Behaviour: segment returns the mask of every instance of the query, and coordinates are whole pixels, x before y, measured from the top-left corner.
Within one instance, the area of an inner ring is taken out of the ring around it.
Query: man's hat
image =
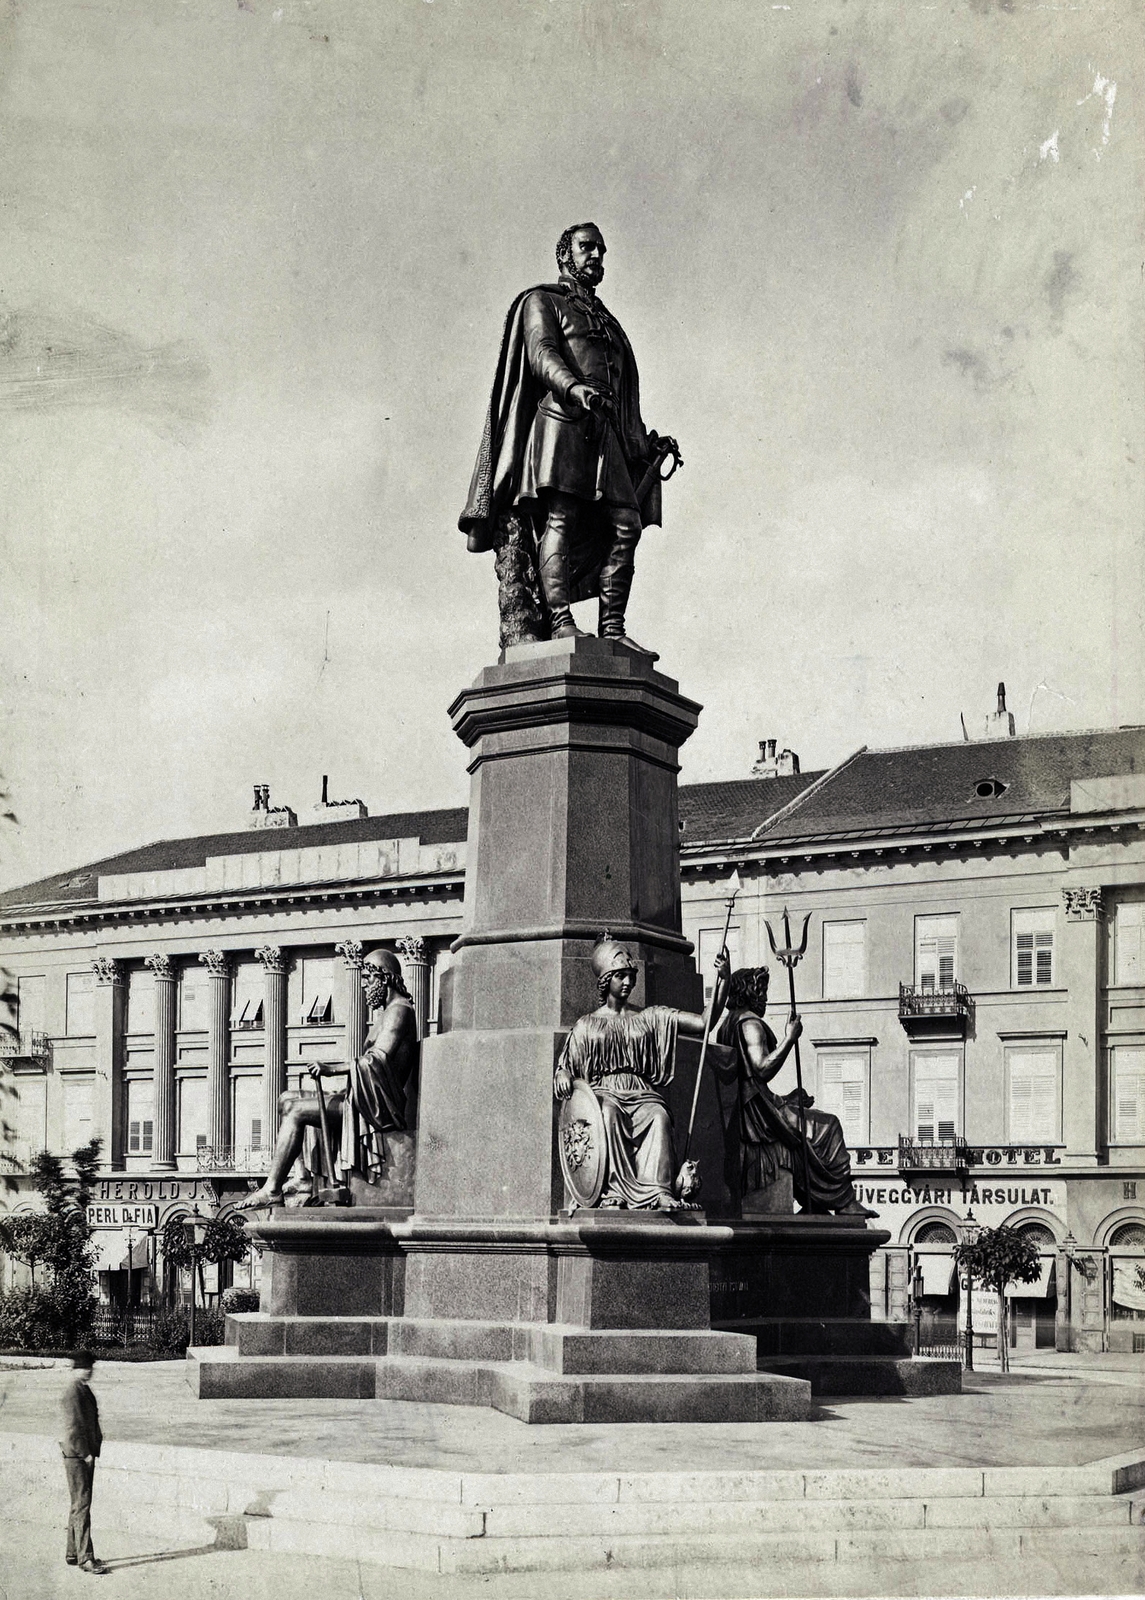
[[[629,950],[613,939],[606,933],[594,948],[591,959],[594,972],[599,980],[619,972],[638,970],[638,963]]]
[[[401,964],[397,956],[392,952],[383,948],[379,948],[368,953],[363,959],[363,969],[373,967],[394,977],[401,978],[402,974]]]

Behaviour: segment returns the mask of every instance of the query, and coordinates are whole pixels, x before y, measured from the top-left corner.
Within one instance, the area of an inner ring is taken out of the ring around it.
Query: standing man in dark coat
[[[596,224],[584,223],[564,230],[556,247],[559,281],[527,289],[510,308],[484,432],[467,503],[458,523],[472,551],[490,550],[495,544],[499,521],[514,514],[529,520],[536,534],[537,565],[552,638],[580,635],[569,610],[572,601],[600,595],[599,633],[641,650],[625,633],[625,614],[634,571],[634,555],[643,527],[660,521],[660,482],[654,481],[639,502],[636,492],[659,445],[672,445],[646,429],[640,413],[639,379],[634,355],[622,327],[595,295],[604,273],[605,242]]]
[[[94,1557],[90,1527],[90,1516],[95,1462],[101,1452],[102,1436],[96,1399],[89,1386],[95,1359],[89,1351],[79,1351],[73,1357],[73,1374],[61,1398],[63,1431],[60,1442],[70,1494],[70,1505],[65,1562],[91,1574],[102,1575],[108,1570]]]

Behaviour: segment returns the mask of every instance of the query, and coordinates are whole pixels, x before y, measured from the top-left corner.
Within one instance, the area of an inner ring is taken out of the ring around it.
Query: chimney
[[[795,752],[787,747],[777,754],[777,739],[772,738],[759,741],[759,758],[753,765],[751,770],[754,777],[771,778],[794,775],[800,772],[799,758]]]
[[[1006,706],[1006,692],[1004,682],[999,682],[997,689],[997,710],[986,718],[986,740],[1012,738],[1016,736],[1016,725],[1013,713],[1008,712]]]
[[[329,786],[328,775],[323,775],[320,801],[311,808],[305,820],[309,823],[327,823],[348,820],[357,820],[368,816],[368,809],[359,799],[345,800],[331,800],[329,796]]]
[[[271,808],[269,784],[254,785],[255,804],[247,819],[247,827],[253,829],[286,828],[297,826],[296,814],[287,806]]]
[[[323,775],[322,780],[321,805],[328,805],[328,775]]]

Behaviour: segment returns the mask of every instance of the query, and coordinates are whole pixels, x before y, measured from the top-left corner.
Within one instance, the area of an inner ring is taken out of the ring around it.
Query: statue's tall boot
[[[583,630],[577,627],[571,613],[568,551],[577,513],[576,502],[565,495],[553,494],[550,498],[544,528],[538,546],[538,566],[541,585],[550,614],[553,639],[586,636]]]
[[[641,534],[638,512],[616,507],[613,529],[613,545],[600,574],[599,637],[613,639],[654,660],[659,658],[657,653],[639,644],[627,635],[625,628],[625,615],[634,574],[635,549]]]

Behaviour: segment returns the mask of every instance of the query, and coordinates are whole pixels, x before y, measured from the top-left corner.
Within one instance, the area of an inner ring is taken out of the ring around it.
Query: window
[[[866,922],[861,920],[824,922],[822,927],[823,941],[823,997],[827,999],[857,997],[866,993]]]
[[[233,1086],[232,1119],[233,1135],[235,1146],[259,1150],[262,1146],[263,1102],[263,1085],[260,1077],[247,1076],[235,1078]]]
[[[17,984],[17,1025],[21,1035],[26,1036],[34,1031],[45,1032],[45,978],[41,976],[19,977]]]
[[[181,1153],[192,1154],[207,1144],[207,1107],[205,1078],[188,1078],[179,1080],[179,1149]]]
[[[262,1027],[265,990],[263,967],[253,963],[244,963],[237,966],[233,975],[231,1025],[232,1029],[256,1029]]]
[[[1008,1142],[1012,1144],[1054,1143],[1060,1137],[1060,1055],[1056,1048],[1024,1046],[1006,1050],[1006,1063],[1008,1078]]]
[[[704,982],[704,1005],[709,1004],[714,988],[714,965],[722,943],[723,929],[722,923],[718,928],[706,928],[699,931],[697,954],[697,963]],[[732,924],[728,929],[727,943],[732,972],[743,965],[741,930],[739,924]]]
[[[146,1155],[152,1153],[154,1136],[154,1094],[153,1083],[149,1080],[132,1080],[127,1083],[128,1125],[127,1153],[131,1155]]]
[[[153,1033],[155,1022],[155,982],[153,973],[149,969],[143,968],[129,970],[127,984],[127,1015],[126,1030],[131,1033]]]
[[[42,1076],[19,1076],[10,1081],[18,1096],[15,1111],[16,1138],[32,1152],[38,1152],[46,1147],[46,1083]]]
[[[820,1050],[818,1054],[818,1090],[816,1098],[819,1109],[830,1112],[839,1118],[846,1145],[851,1149],[866,1143],[869,1137],[869,1051],[840,1052]]]
[[[94,975],[91,971],[68,973],[66,979],[66,1032],[69,1037],[91,1036],[95,1033],[94,984]]]
[[[951,989],[958,975],[958,916],[926,916],[915,918],[916,949],[915,964],[915,983],[921,990]]]
[[[1053,908],[1016,910],[1012,914],[1012,987],[1051,986],[1054,981],[1054,946],[1055,912]]]
[[[1115,982],[1119,985],[1134,985],[1145,984],[1145,903],[1119,903],[1115,916]]]
[[[918,1143],[929,1144],[953,1141],[958,1134],[961,1054],[957,1051],[921,1051],[912,1053],[912,1064],[914,1095],[914,1133]]]
[[[201,968],[187,967],[181,972],[179,980],[179,1028],[184,1031],[205,1031],[208,1026],[208,975]]]
[[[1111,1050],[1112,1108],[1112,1138],[1115,1143],[1145,1143],[1145,1046],[1117,1046]]]
[[[330,1023],[334,1021],[333,999],[334,977],[334,961],[330,958],[310,958],[302,962],[303,996],[301,1019],[303,1023],[315,1024]]]
[[[64,1082],[64,1144],[67,1155],[92,1139],[94,1083],[92,1078],[69,1078]]]

